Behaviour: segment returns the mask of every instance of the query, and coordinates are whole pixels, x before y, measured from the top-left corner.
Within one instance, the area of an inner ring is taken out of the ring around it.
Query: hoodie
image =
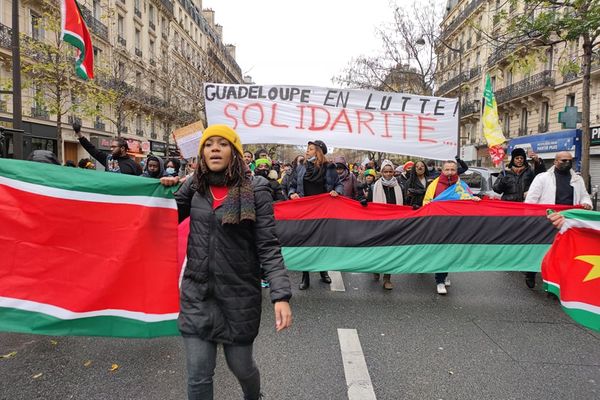
[[[164,161],[159,157],[153,156],[151,155],[147,157],[147,158],[144,165],[144,170],[142,175],[140,176],[144,177],[153,178],[159,179],[165,175]],[[156,174],[152,174],[148,171],[148,167],[149,161],[153,161],[151,160],[158,161],[159,165],[159,170]]]

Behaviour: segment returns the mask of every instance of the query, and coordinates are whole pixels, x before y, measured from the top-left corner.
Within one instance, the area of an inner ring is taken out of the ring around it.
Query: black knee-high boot
[[[310,285],[310,281],[309,272],[303,272],[302,279],[301,283],[299,287],[300,290],[304,290],[308,289]]]

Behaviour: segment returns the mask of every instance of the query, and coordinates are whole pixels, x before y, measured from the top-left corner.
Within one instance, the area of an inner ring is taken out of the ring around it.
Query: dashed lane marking
[[[338,329],[338,334],[343,362],[344,371],[347,385],[349,400],[376,400],[376,398],[364,356],[358,335],[356,329]]]

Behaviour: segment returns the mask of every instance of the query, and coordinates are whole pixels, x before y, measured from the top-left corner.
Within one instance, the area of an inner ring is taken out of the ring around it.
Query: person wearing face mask
[[[493,185],[493,190],[497,193],[502,194],[501,199],[505,201],[523,202],[531,184],[536,176],[541,173],[547,171],[542,161],[535,153],[531,153],[534,168],[532,169],[526,159],[526,154],[524,149],[516,148],[511,153],[511,159],[507,169],[503,171]]]
[[[298,164],[294,172],[290,186],[289,197],[292,201],[301,197],[330,193],[329,196],[336,197],[343,194],[343,186],[341,183],[334,164],[327,162],[325,156],[327,149],[325,143],[319,140],[308,142],[304,164]],[[302,281],[300,285],[300,290],[305,290],[309,288],[310,284],[309,272],[303,272]],[[322,282],[330,285],[331,281],[327,271],[320,272]]]
[[[536,176],[530,186],[525,199],[525,203],[543,204],[578,205],[587,210],[592,210],[592,202],[590,196],[587,191],[583,179],[572,170],[573,165],[573,157],[570,152],[558,152],[555,157],[554,164],[549,170]],[[536,272],[528,272],[526,275],[526,283],[529,288],[534,288]]]
[[[403,200],[402,189],[396,177],[394,177],[394,166],[392,162],[388,160],[384,160],[381,165],[381,178],[374,183],[373,189],[370,193],[370,198],[367,200],[376,203],[403,205]],[[393,286],[390,274],[383,274],[383,288],[386,290],[392,290]],[[374,273],[374,279],[379,282],[380,275],[379,273]]]
[[[172,177],[179,176],[181,165],[180,161],[174,158],[170,158],[167,162],[165,166],[165,175],[163,176],[170,176]]]
[[[267,158],[257,159],[255,163],[256,167],[254,171],[255,176],[261,176],[268,180],[270,188],[272,192],[273,201],[285,200],[282,189],[281,184],[277,180],[277,175],[276,171],[271,169],[272,165],[271,160]]]

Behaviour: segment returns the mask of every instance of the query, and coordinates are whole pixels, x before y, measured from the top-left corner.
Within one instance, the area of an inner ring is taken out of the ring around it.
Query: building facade
[[[96,77],[94,81],[100,89],[106,89],[119,94],[106,101],[100,101],[92,111],[77,92],[69,93],[70,103],[65,106],[68,112],[62,116],[62,143],[57,142],[57,115],[50,112],[44,102],[44,88],[27,85],[27,76],[22,76],[23,124],[26,135],[25,152],[41,148],[56,151],[58,146],[62,146],[64,160],[76,160],[89,156],[78,143],[71,127],[72,121],[81,120],[83,133],[102,149],[109,150],[110,139],[118,135],[128,139],[132,154],[140,159],[151,152],[156,155],[167,156],[176,151],[170,134],[175,128],[204,118],[202,83],[208,81],[239,83],[243,81],[241,70],[235,59],[235,46],[223,44],[223,27],[215,23],[215,11],[203,10],[201,0],[80,0],[78,4],[92,36]],[[50,24],[43,0],[20,1],[20,32],[32,40],[52,41],[56,32],[47,31]],[[12,23],[11,0],[0,0],[0,84],[3,89],[10,88],[12,79],[11,27]],[[12,123],[12,99],[10,95],[0,95],[0,123],[8,128]],[[12,147],[8,136],[6,146],[9,157]],[[32,62],[26,54],[22,54],[22,63]]]
[[[498,112],[505,136],[509,141],[509,150],[517,146],[537,150],[540,156],[550,163],[557,151],[567,150],[580,157],[576,152],[581,140],[581,129],[564,129],[559,121],[559,114],[568,106],[576,106],[581,112],[582,102],[582,79],[580,73],[568,72],[568,62],[581,64],[581,43],[575,42],[525,50],[524,43],[504,44],[501,39],[507,28],[506,19],[497,17],[502,13],[509,18],[523,11],[524,4],[497,0],[449,0],[443,20],[440,26],[440,38],[436,44],[438,62],[436,95],[447,97],[457,97],[461,93],[460,123],[461,156],[472,165],[491,166],[491,162],[482,133],[481,116],[482,98],[486,74],[490,75],[498,107]],[[590,173],[593,185],[600,185],[600,77],[600,59],[593,62],[591,82],[591,107],[592,145],[590,153]]]

